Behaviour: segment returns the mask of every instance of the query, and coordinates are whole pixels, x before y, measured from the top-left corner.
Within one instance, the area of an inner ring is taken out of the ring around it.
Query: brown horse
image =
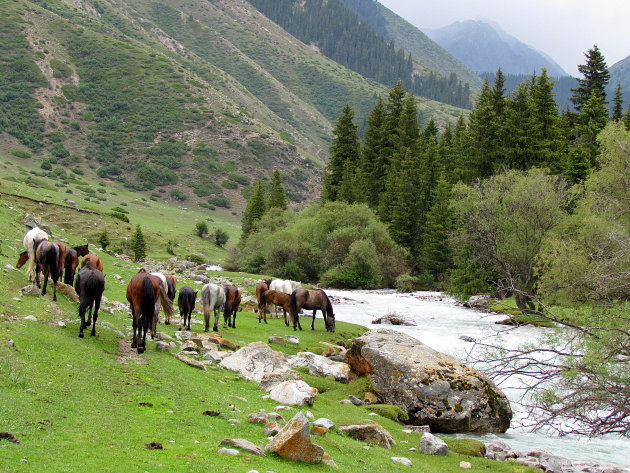
[[[174,301],[176,292],[177,279],[174,275],[165,273],[163,273],[166,278],[167,282],[168,290],[168,296],[172,303]]]
[[[95,254],[91,253],[88,253],[84,258],[81,264],[82,267],[84,267],[88,261],[92,264],[93,268],[97,269],[102,272],[103,272],[103,264],[99,257]]]
[[[79,262],[78,257],[84,257],[89,254],[88,244],[84,245],[78,246],[72,248],[68,248],[66,254],[64,266],[65,271],[64,274],[64,283],[69,285],[73,285],[74,281],[75,273]]]
[[[265,291],[269,290],[269,286],[272,280],[265,280],[256,284],[256,295],[258,303],[258,320],[260,321],[263,315],[262,309],[264,305],[262,298]],[[265,324],[266,322],[266,312],[265,315]]]
[[[77,276],[75,289],[80,298],[79,313],[81,321],[79,337],[84,338],[84,329],[92,324],[92,314],[93,316],[93,323],[90,335],[95,337],[96,333],[96,325],[102,296],[105,286],[105,279],[103,274],[98,270],[93,268],[89,260],[79,272]],[[88,311],[88,319],[86,323],[85,316],[86,311]]]
[[[129,282],[126,293],[127,300],[129,301],[132,315],[133,335],[131,346],[133,348],[137,348],[137,353],[142,354],[146,349],[146,334],[155,325],[160,309],[160,293],[161,283],[159,278],[149,275],[143,267]]]
[[[290,312],[291,295],[279,291],[271,290],[267,290],[262,295],[262,302],[263,306],[262,310],[264,318],[265,323],[267,323],[266,316],[268,307],[273,304],[274,305],[282,307],[284,316],[284,321],[286,326],[289,326],[289,323],[287,319],[287,312]],[[258,319],[260,324],[261,316],[259,315]]]
[[[40,242],[36,242],[34,247],[35,255],[35,281],[37,286],[40,287],[40,271],[44,278],[41,295],[45,295],[49,276],[53,279],[53,301],[56,301],[56,288],[59,276],[60,249],[57,243],[54,243],[47,240],[41,240]]]
[[[302,330],[299,320],[299,312],[303,309],[313,309],[312,329],[314,330],[314,323],[317,310],[321,310],[325,323],[327,332],[335,332],[335,319],[332,304],[330,300],[323,290],[319,289],[313,290],[300,289],[295,290],[291,295],[290,308],[290,317],[295,331],[297,326]]]
[[[239,289],[232,285],[228,285],[224,287],[225,293],[224,322],[229,327],[236,328],[235,325],[236,315],[240,305],[241,301],[241,293]]]

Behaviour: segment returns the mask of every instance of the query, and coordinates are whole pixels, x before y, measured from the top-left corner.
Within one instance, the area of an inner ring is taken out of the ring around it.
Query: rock
[[[322,461],[325,452],[323,448],[311,442],[309,422],[302,412],[298,412],[284,428],[271,440],[266,449],[276,453],[284,458],[310,463],[318,463]]]
[[[305,413],[306,417],[310,420],[313,420],[314,418],[314,416],[312,412],[310,411],[306,411]]]
[[[348,399],[343,399],[338,402],[341,404],[352,404],[352,402]]]
[[[265,424],[264,431],[264,435],[268,437],[277,435],[281,428],[280,424],[274,421],[267,421]]]
[[[391,460],[395,463],[399,463],[403,465],[411,467],[413,464],[411,460],[405,457],[391,457]]]
[[[291,335],[289,335],[285,337],[286,342],[290,344],[299,344],[299,339],[297,336]]]
[[[219,363],[227,356],[229,356],[229,354],[225,352],[220,352],[217,350],[207,350],[203,355],[203,360],[205,361],[209,361],[212,363]]]
[[[322,463],[324,463],[329,466],[333,468],[337,468],[337,465],[332,458],[328,453],[324,452],[323,456],[322,457]]]
[[[246,379],[260,383],[266,373],[270,373],[276,371],[289,371],[290,367],[284,354],[274,351],[265,342],[253,342],[237,351],[221,361],[220,366],[237,372],[244,376]]]
[[[313,426],[311,429],[311,433],[318,435],[323,435],[325,434],[330,430],[323,427],[317,426]]]
[[[36,317],[32,315],[27,315],[29,316],[26,316],[22,319],[24,320],[36,322],[37,320],[37,318]]]
[[[355,439],[364,441],[370,444],[380,446],[387,449],[390,449],[396,444],[391,434],[378,423],[371,423],[364,425],[352,425],[340,427],[338,431]]]
[[[156,349],[161,352],[164,352],[168,351],[170,347],[169,344],[163,341],[157,341],[156,344]]]
[[[349,401],[356,406],[359,406],[364,405],[364,402],[359,399],[355,396],[353,395],[349,395],[348,398]]]
[[[219,454],[224,454],[232,456],[237,456],[239,455],[239,451],[235,449],[224,448],[220,448],[218,451]]]
[[[198,352],[199,351],[201,347],[201,343],[197,344],[196,341],[190,339],[182,343],[181,347],[180,347],[182,351],[194,351]]]
[[[179,353],[174,354],[175,357],[181,361],[191,366],[201,369],[205,372],[207,370],[206,366],[202,363],[187,356],[181,352]]]
[[[66,204],[70,206],[75,207],[77,206],[76,202],[71,200],[65,200]]]
[[[248,422],[253,423],[262,423],[264,424],[270,422],[280,421],[284,421],[284,419],[281,415],[274,412],[270,413],[262,412],[257,413],[253,413],[248,416]]]
[[[300,367],[304,367],[308,368],[311,375],[326,377],[331,377],[338,381],[346,384],[349,382],[350,366],[346,363],[333,361],[326,357],[308,352],[299,352],[298,354],[289,358],[289,363],[293,368]]]
[[[162,341],[166,341],[171,342],[169,341],[174,341],[175,339],[169,335],[163,332],[157,332],[156,337],[157,339]]]
[[[41,291],[37,286],[33,284],[34,285],[29,285],[22,288],[21,289],[21,294],[24,295],[28,295],[39,296]]]
[[[271,336],[268,338],[268,342],[271,344],[285,345],[286,344],[286,340],[283,337],[279,336]]]
[[[409,423],[419,425],[429,425],[433,431],[486,433],[491,432],[505,432],[510,424],[512,413],[508,400],[489,378],[448,356],[435,351],[408,335],[392,330],[386,329],[370,331],[355,340],[346,356],[354,372],[360,375],[368,375],[374,392],[383,403],[396,405],[409,414]]]
[[[64,295],[73,302],[75,303],[79,303],[79,297],[74,288],[73,287],[62,282],[58,282],[57,287],[57,292],[62,294]]]
[[[406,428],[415,432],[421,432],[419,433],[429,432],[430,434],[430,427],[425,425],[423,426],[419,426],[405,425]]]
[[[6,265],[5,263],[5,268],[9,270],[20,271],[12,265],[8,263]]]
[[[462,461],[459,463],[459,467],[463,469],[471,469],[472,467],[471,463],[470,462]]]
[[[465,335],[461,335],[459,338],[460,340],[468,342],[472,342],[471,343],[476,341],[476,339],[472,337]]]
[[[268,391],[276,385],[282,382],[286,381],[299,380],[303,380],[302,376],[297,372],[293,370],[289,370],[287,371],[275,371],[265,374],[259,384],[259,387],[263,390]]]
[[[245,439],[238,439],[226,438],[221,441],[220,445],[224,445],[229,447],[233,447],[261,456],[266,456],[262,449],[251,442]]]
[[[378,398],[374,393],[370,392],[366,392],[363,398],[363,402],[366,404],[375,404],[379,402]]]
[[[45,224],[40,218],[32,214],[27,213],[22,221],[23,224],[30,228],[38,227],[42,230],[46,232],[49,236],[53,236],[49,225]]]
[[[8,339],[7,342],[8,346],[11,347],[15,347],[15,343],[13,339]]]
[[[442,440],[436,437],[430,433],[424,433],[420,441],[420,449],[423,453],[431,455],[448,455],[448,447],[446,443]]]
[[[313,425],[318,427],[322,427],[328,430],[330,430],[334,427],[334,423],[329,419],[325,418],[319,418],[313,422]]]
[[[301,380],[291,380],[282,382],[273,386],[269,391],[270,398],[273,400],[284,404],[301,406],[306,405],[312,405],[318,392],[317,389],[310,386],[305,382]]]
[[[519,456],[517,452],[504,442],[500,441],[497,441],[486,444],[486,452],[485,457],[491,459],[502,461],[508,458],[515,458]]]

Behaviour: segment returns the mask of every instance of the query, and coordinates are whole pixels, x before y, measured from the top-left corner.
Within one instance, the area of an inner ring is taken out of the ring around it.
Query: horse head
[[[19,258],[16,264],[16,268],[20,268],[29,260],[29,256],[27,251],[21,252]]]

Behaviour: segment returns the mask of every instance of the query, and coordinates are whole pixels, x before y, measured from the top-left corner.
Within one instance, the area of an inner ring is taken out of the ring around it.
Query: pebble
[[[391,460],[396,463],[399,463],[406,466],[413,466],[413,464],[411,460],[405,457],[391,457]]]
[[[166,413],[172,414],[175,412],[171,410],[169,410],[165,412],[168,412]]]
[[[239,451],[235,449],[223,448],[222,448],[218,450],[219,455],[220,454],[224,454],[232,456],[237,456],[239,455]]]
[[[287,410],[291,409],[291,407],[287,406],[279,405],[275,407],[274,410]]]
[[[310,411],[306,411],[306,414],[305,414],[307,418],[313,420],[314,418],[314,416],[312,412]]]
[[[472,467],[471,463],[470,462],[462,461],[459,463],[459,467],[463,469],[471,469]]]
[[[24,319],[25,320],[36,322],[37,320],[37,318],[36,317],[32,315],[27,315],[29,316],[25,316]]]
[[[413,430],[409,429],[403,429],[402,431],[403,433],[410,434],[414,432]]]
[[[12,300],[20,302],[22,300],[18,297],[13,297]]]
[[[13,339],[8,339],[7,342],[10,347],[14,347],[15,345],[15,343]]]
[[[64,322],[60,320],[60,321],[57,322],[57,326],[60,327],[66,327],[66,326],[65,322]]]
[[[376,416],[379,414],[372,412],[367,414],[369,415],[367,416]]]

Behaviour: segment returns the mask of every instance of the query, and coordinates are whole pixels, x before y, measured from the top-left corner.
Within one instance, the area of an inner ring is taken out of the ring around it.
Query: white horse
[[[35,249],[34,251],[35,244],[40,242],[44,240],[48,240],[49,236],[46,232],[38,227],[34,227],[26,233],[23,239],[23,243],[24,247],[28,254],[29,260],[29,264],[27,273],[29,281],[33,281],[35,274]]]
[[[170,324],[170,317],[174,312],[174,308],[173,303],[168,296],[168,285],[166,276],[164,274],[157,272],[153,272],[149,274],[156,277],[160,280],[160,300],[156,302],[156,307],[159,302],[164,311],[165,315],[165,324],[168,325]],[[156,313],[155,323],[157,323],[158,316],[159,310],[158,306]]]
[[[211,283],[204,285],[201,292],[201,297],[203,306],[205,325],[205,332],[209,331],[210,312],[214,310],[214,322],[213,331],[218,331],[218,325],[219,313],[223,312],[226,300],[225,297],[225,291],[222,287]]]

